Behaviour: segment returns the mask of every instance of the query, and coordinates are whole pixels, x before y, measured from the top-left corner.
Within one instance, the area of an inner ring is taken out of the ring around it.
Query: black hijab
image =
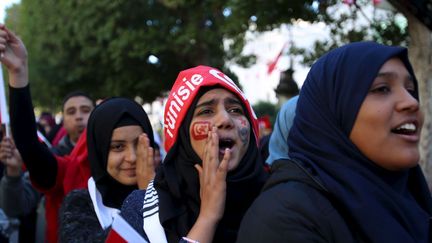
[[[359,110],[374,80],[383,64],[391,58],[396,57],[400,58],[414,79],[415,89],[414,97],[418,100],[418,85],[407,56],[407,50],[403,48],[386,46],[371,42],[361,42],[350,44],[333,50],[318,60],[311,69],[301,90],[297,106],[295,120],[288,137],[289,153],[290,157],[301,161],[313,168],[328,190],[331,196],[343,208],[338,208],[349,221],[354,223],[352,228],[368,242],[427,242],[430,228],[430,218],[432,214],[432,201],[426,182],[419,166],[399,172],[392,172],[379,167],[359,151],[349,138]]]
[[[87,138],[88,156],[90,163],[92,176],[96,184],[97,189],[101,193],[104,205],[115,208],[120,208],[124,199],[135,189],[137,189],[137,185],[131,186],[123,185],[109,175],[107,171],[107,167],[108,157],[112,134],[114,129],[118,127],[130,125],[139,125],[148,136],[152,147],[154,143],[152,127],[147,115],[143,108],[137,103],[129,99],[125,98],[116,97],[105,100],[93,110],[89,118],[87,128]]]
[[[201,88],[196,96],[181,125],[178,138],[168,153],[162,165],[157,172],[155,180],[155,187],[158,193],[159,199],[159,216],[166,233],[168,241],[177,243],[182,236],[186,236],[194,224],[198,216],[200,208],[200,191],[199,176],[193,164],[203,163],[191,146],[190,140],[189,127],[193,117],[194,108],[200,97],[208,91],[214,88],[221,88],[218,86]],[[251,129],[249,146],[244,156],[241,160],[237,168],[227,174],[227,191],[224,216],[218,224],[213,242],[235,242],[240,223],[246,211],[259,193],[267,177],[263,167],[256,141]],[[249,123],[252,119],[247,115]]]

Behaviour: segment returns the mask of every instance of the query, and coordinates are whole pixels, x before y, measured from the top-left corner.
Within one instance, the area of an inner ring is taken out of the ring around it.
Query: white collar
[[[99,191],[97,190],[95,182],[91,176],[88,181],[88,189],[93,205],[95,211],[99,222],[102,228],[105,229],[109,227],[112,223],[116,215],[120,213],[120,210],[115,208],[108,207],[104,205],[103,204],[102,197]]]

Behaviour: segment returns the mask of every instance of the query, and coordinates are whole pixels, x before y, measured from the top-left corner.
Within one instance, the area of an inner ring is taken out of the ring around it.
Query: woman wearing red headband
[[[151,242],[235,242],[240,222],[245,212],[260,190],[267,177],[264,171],[257,144],[258,128],[256,118],[249,103],[240,90],[231,79],[217,69],[205,65],[181,71],[171,91],[166,105],[164,118],[165,148],[168,153],[154,180],[145,191],[136,191],[127,198],[122,208],[122,216]]]

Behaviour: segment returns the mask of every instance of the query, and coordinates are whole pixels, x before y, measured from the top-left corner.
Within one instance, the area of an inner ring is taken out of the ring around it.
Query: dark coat
[[[74,147],[74,146],[69,138],[69,136],[67,135],[60,140],[57,146],[51,148],[51,151],[55,154],[59,156],[62,156],[67,155],[71,153]]]
[[[318,178],[313,175],[313,172],[300,163],[289,160],[280,160],[275,162],[272,169],[276,171],[267,182],[263,189],[262,193],[253,204],[243,219],[238,236],[237,242],[241,243],[266,242],[276,243],[281,242],[338,242],[342,243],[361,242],[358,235],[357,237],[350,228],[349,219],[344,218],[335,203],[330,197],[327,191]]]
[[[90,197],[89,193],[87,189],[72,190],[65,198],[59,213],[60,217],[59,222],[59,242],[81,242],[104,242],[110,229],[103,230],[99,222]]]

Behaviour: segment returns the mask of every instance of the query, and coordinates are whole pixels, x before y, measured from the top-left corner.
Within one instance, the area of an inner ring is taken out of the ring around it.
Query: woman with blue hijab
[[[274,161],[281,159],[289,159],[288,153],[288,149],[287,140],[289,132],[292,126],[295,115],[295,111],[298,99],[298,95],[285,102],[278,113],[270,139],[269,144],[269,155],[265,161],[268,165],[272,165]]]
[[[274,172],[265,185],[262,193],[256,200],[242,221],[238,242],[431,242],[432,199],[422,172],[418,164],[419,158],[418,145],[423,118],[419,108],[418,85],[404,48],[386,46],[371,42],[359,42],[346,45],[331,51],[319,59],[312,67],[302,88],[298,101],[295,119],[288,138],[290,160],[277,161],[273,166]]]

